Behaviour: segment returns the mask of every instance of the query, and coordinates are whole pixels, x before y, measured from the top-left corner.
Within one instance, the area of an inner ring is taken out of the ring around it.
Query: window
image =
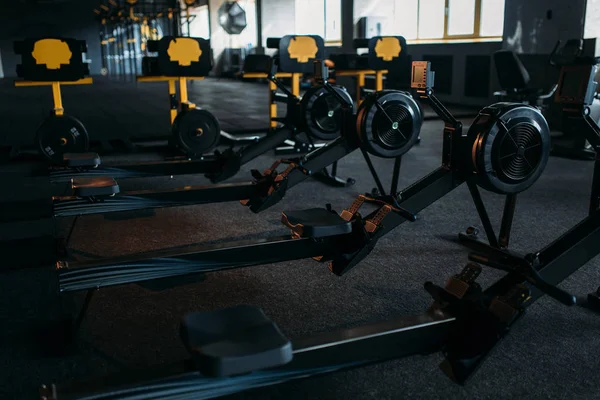
[[[423,39],[430,39],[443,37],[444,33],[445,5],[445,0],[419,0],[418,15],[418,38]]]
[[[588,0],[586,4],[585,16],[584,31],[584,38],[597,38],[600,34],[600,0]]]
[[[365,31],[358,34],[366,34],[368,38],[378,32],[382,35],[402,35],[408,40],[462,39],[495,38],[502,37],[503,32],[505,0],[354,0],[355,25],[361,18],[366,17],[367,22],[363,24]],[[382,29],[371,29],[376,25]]]
[[[249,49],[257,45],[257,32],[256,9],[256,5],[255,0],[239,0],[238,2],[244,10],[246,14],[246,21],[247,25],[245,29],[237,36],[237,47]]]
[[[502,36],[503,33],[505,2],[504,0],[481,0],[480,23],[479,25],[480,31],[479,35],[483,37],[497,36]]]
[[[186,11],[184,6],[181,15],[181,31],[183,36],[200,37],[206,39],[210,39],[209,18],[209,13],[208,6],[201,6],[199,7],[193,7]],[[189,20],[188,17],[188,11],[189,13]],[[188,33],[188,28],[189,30],[189,36]]]
[[[475,26],[475,0],[448,0],[447,34],[450,36],[457,35],[473,35]]]
[[[341,0],[296,0],[295,5],[295,34],[304,35],[310,34],[322,36],[326,42],[337,42],[341,41]]]

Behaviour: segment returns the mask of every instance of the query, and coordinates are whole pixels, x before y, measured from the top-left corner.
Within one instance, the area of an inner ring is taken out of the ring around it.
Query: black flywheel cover
[[[220,124],[216,117],[208,111],[199,109],[191,109],[179,113],[175,119],[172,126],[172,132],[175,145],[183,152],[190,157],[200,156],[211,151],[218,145],[220,137]]]
[[[71,116],[65,115],[51,115],[45,119],[36,132],[36,142],[42,155],[48,159],[54,164],[62,164],[63,160],[64,153],[75,153],[86,152],[89,148],[89,135],[83,124],[77,119]]]
[[[476,174],[478,185],[487,190],[501,194],[515,194],[525,190],[535,183],[545,169],[550,153],[550,132],[547,122],[539,110],[533,107],[516,103],[497,103],[483,109],[470,128],[468,134],[468,157],[471,161],[472,172]]]
[[[423,120],[421,109],[409,93],[392,90],[386,90],[369,95],[362,103],[359,108],[357,120],[357,131],[361,143],[368,152],[379,157],[396,158],[408,152],[417,141]]]
[[[302,123],[304,130],[314,138],[319,140],[330,141],[335,139],[340,136],[341,130],[341,120],[342,104],[335,96],[322,86],[312,86],[304,95],[301,102],[302,110]],[[352,98],[346,90],[346,89],[340,86],[334,86],[335,91],[350,103],[354,104]]]

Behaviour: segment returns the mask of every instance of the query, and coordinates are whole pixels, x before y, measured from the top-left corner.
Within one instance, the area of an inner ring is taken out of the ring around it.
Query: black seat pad
[[[336,213],[324,208],[313,208],[313,209],[286,211],[282,212],[282,223],[291,228],[296,233],[302,237],[323,237],[350,233],[352,230],[352,223],[343,219]]]
[[[246,305],[241,305],[216,311],[191,313],[186,315],[181,321],[180,330],[181,338],[191,354],[200,372],[207,376],[231,376],[286,364],[292,359],[292,346],[290,341],[284,336],[273,322],[269,320],[260,308]]]
[[[72,167],[97,167],[101,162],[100,156],[96,153],[92,152],[85,152],[83,153],[65,153],[63,156],[63,161],[65,166]]]
[[[93,177],[91,178],[74,178],[71,185],[75,196],[81,197],[110,196],[119,193],[119,186],[113,177]]]
[[[525,89],[530,81],[530,77],[529,73],[515,52],[510,50],[500,50],[493,54],[494,63],[496,68],[499,83],[502,88],[508,91],[516,89],[517,90]]]

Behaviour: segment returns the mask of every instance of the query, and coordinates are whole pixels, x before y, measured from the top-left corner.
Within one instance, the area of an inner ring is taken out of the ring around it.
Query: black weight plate
[[[54,164],[63,164],[63,155],[66,153],[75,153],[86,152],[89,148],[89,136],[83,124],[77,119],[71,116],[65,115],[52,115],[45,119],[36,132],[36,142],[39,146],[40,152]]]
[[[550,132],[547,122],[538,109],[518,103],[497,103],[483,109],[469,129],[465,151],[470,157],[472,169],[469,173],[476,173],[478,185],[487,190],[501,194],[512,194],[522,192],[535,183],[545,169],[550,153]]]
[[[206,110],[196,109],[183,111],[178,114],[172,126],[172,132],[175,146],[190,157],[199,156],[211,151],[218,145],[220,137],[220,124],[216,117]]]
[[[357,120],[357,130],[361,143],[368,152],[379,157],[392,158],[399,157],[411,149],[418,139],[423,119],[421,109],[409,93],[400,91],[384,90],[367,96],[359,108]]]
[[[334,95],[321,86],[313,86],[306,92],[302,98],[301,105],[303,119],[301,128],[313,137],[320,140],[330,141],[338,137],[341,132],[341,113],[342,105]],[[340,96],[346,99],[349,103],[353,104],[353,100],[344,87],[334,86],[334,88]]]

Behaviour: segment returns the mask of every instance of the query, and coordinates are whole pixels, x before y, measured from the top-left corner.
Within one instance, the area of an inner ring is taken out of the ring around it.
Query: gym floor
[[[372,254],[346,276],[336,278],[325,266],[310,259],[215,273],[180,287],[155,292],[135,285],[103,289],[95,295],[82,328],[79,353],[63,357],[48,357],[35,345],[31,334],[53,307],[53,274],[50,267],[5,273],[0,280],[0,364],[4,373],[0,388],[0,399],[34,399],[38,384],[74,380],[184,359],[187,354],[178,337],[179,320],[185,313],[244,304],[260,306],[290,338],[421,312],[432,302],[422,286],[428,280],[441,284],[465,265],[468,251],[455,242],[457,233],[479,222],[467,188],[462,186],[422,212],[416,222],[404,224],[380,240]],[[230,398],[340,399],[463,398],[491,399],[506,398],[597,398],[598,360],[600,345],[598,316],[584,307],[567,308],[546,297],[534,304],[464,387],[452,383],[437,367],[442,357],[438,354],[407,358],[253,391]],[[219,242],[242,238],[255,238],[287,232],[280,222],[281,210],[321,207],[330,202],[337,211],[349,205],[357,194],[369,191],[375,185],[359,152],[340,161],[338,175],[357,179],[353,188],[331,188],[311,179],[291,190],[281,203],[258,215],[235,203],[172,208],[143,213],[80,217],[71,243],[78,258],[107,257],[198,242]],[[512,249],[533,252],[552,241],[586,215],[593,166],[592,162],[551,158],[544,174],[532,188],[519,196],[513,229]],[[133,132],[142,134],[168,131],[166,84],[122,84],[104,79],[91,87],[65,87],[64,100],[67,113],[80,117],[93,137]],[[266,85],[217,80],[193,84],[190,98],[220,118],[223,130],[266,126]],[[26,143],[45,114],[51,99],[49,88],[12,88],[6,79],[0,82],[0,100],[7,116],[0,121],[0,144],[9,137]],[[400,187],[405,187],[440,165],[442,121],[430,120],[423,123],[422,142],[404,157]],[[600,286],[599,260],[595,258],[560,286],[581,297]],[[0,169],[1,198],[23,198],[45,195],[35,179],[17,186],[11,182],[12,170]],[[208,182],[201,176],[121,181],[121,189],[174,187]],[[247,180],[251,168],[266,169],[275,159],[274,154],[265,154],[244,167],[231,182]],[[498,222],[503,204],[501,196],[483,193],[493,221]],[[373,159],[387,186],[391,178],[392,160]],[[502,274],[487,268],[479,279],[486,286]],[[61,221],[61,229],[67,229],[71,220]]]

